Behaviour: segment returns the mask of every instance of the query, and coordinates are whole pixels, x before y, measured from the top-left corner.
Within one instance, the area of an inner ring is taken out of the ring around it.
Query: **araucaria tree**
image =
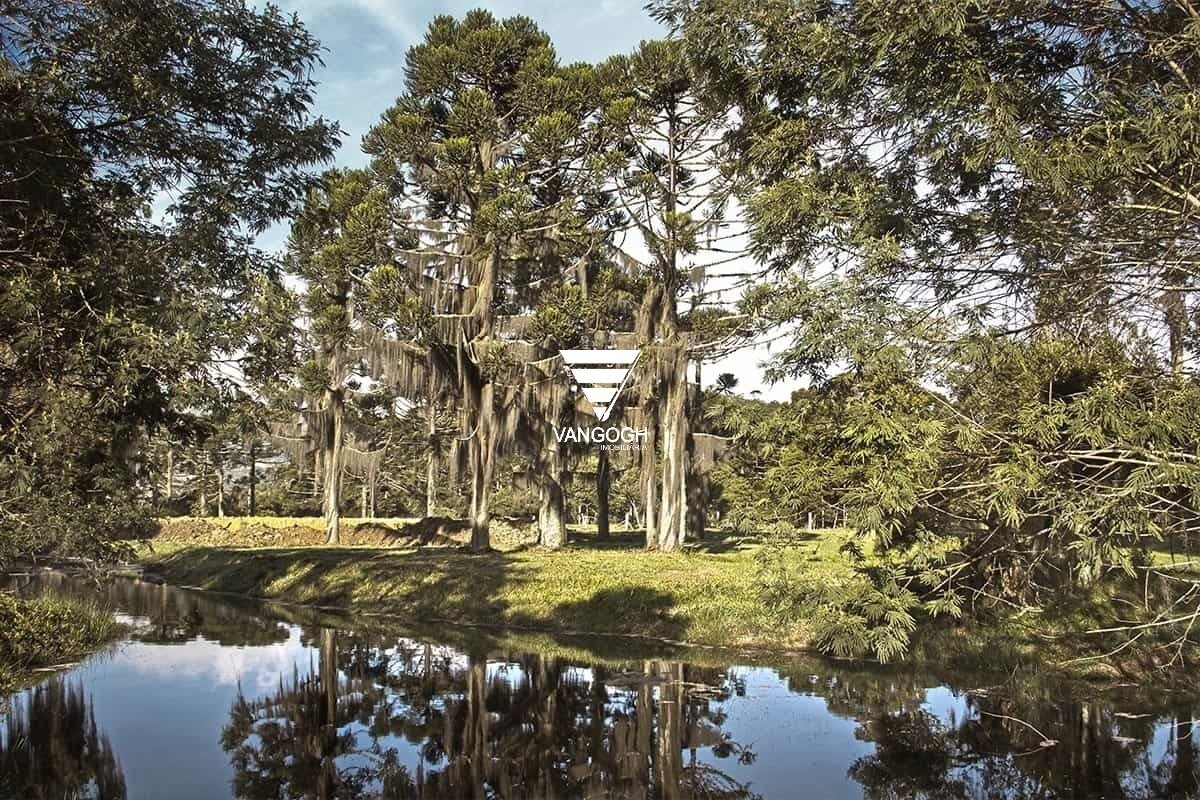
[[[636,342],[644,350],[635,390],[641,418],[649,431],[649,442],[640,453],[647,548],[669,550],[682,548],[690,526],[702,533],[703,510],[694,508],[699,495],[688,490],[703,480],[695,466],[707,460],[706,453],[697,459],[694,429],[700,410],[699,365],[703,341],[679,310],[686,297],[704,298],[705,267],[721,261],[719,241],[729,208],[728,184],[722,171],[722,136],[728,125],[726,106],[706,102],[679,40],[645,41],[632,56],[614,58],[604,66],[620,87],[624,97],[610,104],[608,121],[620,138],[626,161],[618,167],[613,186],[629,230],[650,255],[646,263],[634,267],[641,293],[634,319]],[[622,262],[631,264],[628,253],[622,250]]]
[[[231,324],[248,303],[250,283],[267,262],[251,245],[253,235],[294,210],[307,185],[307,169],[331,156],[337,127],[308,115],[318,45],[297,20],[283,17],[275,7],[255,11],[238,0],[171,0],[133,5],[17,0],[5,3],[0,18],[0,335],[0,554],[102,545],[107,534],[135,525],[134,454],[148,430],[162,426],[186,427],[186,414],[174,398],[179,385],[207,379],[213,353],[234,357],[240,347]],[[154,222],[147,212],[164,195],[171,198],[166,214]]]
[[[560,285],[571,268],[575,243],[588,237],[578,219],[588,210],[579,188],[586,180],[587,120],[594,107],[593,72],[586,66],[560,67],[547,36],[525,17],[497,20],[485,11],[473,11],[463,19],[435,18],[423,42],[410,49],[406,61],[406,91],[364,140],[374,172],[406,215],[402,226],[418,239],[400,255],[400,269],[381,270],[373,281],[380,294],[399,298],[391,318],[423,320],[421,328],[397,323],[391,343],[381,342],[377,354],[394,363],[384,368],[405,393],[423,397],[433,374],[452,386],[459,406],[471,486],[472,547],[488,548],[491,498],[501,455],[518,439],[527,391],[540,380],[545,386],[538,400],[549,410],[565,403],[565,384],[556,390],[534,366],[554,355],[522,337],[522,327],[539,293]],[[544,475],[551,476],[557,462],[550,457]]]
[[[372,184],[368,172],[361,170],[337,170],[326,173],[322,185],[311,190],[304,208],[292,226],[288,249],[288,263],[305,285],[303,306],[307,348],[297,376],[304,398],[302,436],[287,437],[311,449],[320,472],[327,543],[338,543],[343,479],[349,455],[356,472],[365,475],[375,471],[381,454],[367,447],[367,435],[355,435],[347,421],[347,405],[365,380],[361,340],[354,318],[360,283],[374,266],[391,262],[393,241],[387,195],[383,188]]]

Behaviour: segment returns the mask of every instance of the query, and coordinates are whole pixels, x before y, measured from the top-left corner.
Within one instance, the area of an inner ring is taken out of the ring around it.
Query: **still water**
[[[1183,696],[1131,686],[1102,694],[1041,679],[928,674],[799,658],[765,665],[713,655],[623,651],[611,642],[574,643],[538,652],[513,652],[477,631],[399,632],[375,622],[352,622],[126,579],[95,584],[53,573],[3,579],[6,589],[92,596],[114,609],[130,629],[126,640],[5,700],[0,707],[0,798],[75,798],[178,800],[229,798],[920,798],[1196,797],[1200,764],[1193,728],[1198,707]]]

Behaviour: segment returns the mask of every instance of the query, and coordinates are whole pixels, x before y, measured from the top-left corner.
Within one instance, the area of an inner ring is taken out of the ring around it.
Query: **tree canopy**
[[[854,580],[843,586],[790,586],[771,544],[762,548],[763,602],[816,619],[816,640],[835,653],[902,654],[918,616],[1038,609],[1060,594],[1138,578],[1152,629],[1177,633],[1175,661],[1195,622],[1200,583],[1160,557],[1190,547],[1200,521],[1200,421],[1197,417],[1200,11],[1187,0],[1141,2],[1014,0],[831,3],[823,0],[658,0],[649,9],[670,34],[594,64],[565,63],[534,20],[479,11],[435,18],[407,52],[397,98],[361,141],[366,167],[319,171],[337,146],[337,125],[310,115],[319,47],[297,19],[230,0],[172,0],[157,5],[9,2],[0,16],[0,258],[6,277],[0,304],[0,556],[59,549],[100,554],[164,495],[175,505],[207,509],[214,472],[220,514],[230,473],[248,463],[251,496],[267,438],[293,463],[272,466],[271,507],[323,511],[331,544],[352,486],[373,516],[378,489],[392,512],[466,517],[474,550],[488,549],[495,515],[536,516],[539,545],[558,548],[593,506],[604,537],[618,508],[651,549],[678,550],[716,524],[775,542],[826,522],[853,528]],[[603,424],[644,428],[645,444],[630,452],[589,451],[555,430],[602,424],[560,356],[563,348],[638,351],[629,382],[601,366],[591,373],[624,390]],[[764,375],[804,386],[771,402],[738,393],[745,375],[725,371],[704,391],[707,365],[763,339],[775,343]],[[291,233],[281,258],[257,251],[254,236],[285,218]],[[197,492],[173,498],[180,468]]]
[[[0,546],[7,553],[57,546],[86,548],[135,523],[130,511],[140,504],[136,488],[137,446],[151,429],[188,426],[184,386],[218,381],[213,362],[240,349],[236,315],[247,308],[257,277],[272,270],[271,261],[253,246],[253,235],[298,208],[310,168],[330,157],[337,142],[337,125],[309,114],[318,46],[300,22],[272,8],[259,12],[231,0],[174,0],[165,3],[121,4],[10,2],[0,15],[0,126],[0,253],[5,279],[0,295],[0,514],[7,534]]]

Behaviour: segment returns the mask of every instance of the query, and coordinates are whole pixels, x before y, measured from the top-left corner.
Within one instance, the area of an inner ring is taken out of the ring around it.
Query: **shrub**
[[[21,599],[0,593],[0,663],[11,669],[22,669],[53,664],[89,652],[114,637],[121,629],[110,613],[93,604],[77,600],[47,595],[30,599]]]

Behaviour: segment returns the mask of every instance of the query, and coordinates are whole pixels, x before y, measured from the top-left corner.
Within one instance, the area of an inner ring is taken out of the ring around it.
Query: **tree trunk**
[[[654,761],[653,734],[655,724],[652,682],[653,670],[651,662],[644,660],[642,669],[643,679],[639,684],[635,707],[635,729],[634,733],[635,751],[638,756],[636,769],[638,785],[648,790],[651,785],[652,766]],[[649,797],[649,792],[639,793]]]
[[[427,429],[428,437],[427,444],[428,450],[427,455],[425,501],[425,518],[433,518],[436,499],[437,462],[438,455],[436,445],[436,407],[431,397],[427,407]]]
[[[544,547],[558,549],[566,542],[565,508],[565,494],[563,490],[564,462],[560,444],[555,437],[552,424],[541,424],[541,441],[540,450],[532,464],[537,473],[540,502],[538,517],[539,544]]]
[[[541,546],[554,549],[561,548],[566,540],[564,496],[561,485],[558,480],[548,477],[540,483],[540,505],[538,518],[539,542]]]
[[[318,657],[321,680],[325,703],[323,713],[326,724],[332,725],[336,721],[338,666],[336,631],[330,628],[322,628],[320,632]]]
[[[326,539],[326,544],[339,544],[339,539],[343,443],[344,399],[340,390],[327,390],[327,399],[332,416],[331,435],[332,440],[329,444],[329,451],[326,462],[324,506]]]
[[[216,471],[217,481],[217,515],[219,519],[225,517],[224,510],[224,478],[225,476],[223,464],[218,463]]]
[[[368,486],[366,476],[362,480],[360,490],[360,519],[366,519],[368,516]]]
[[[487,662],[485,656],[470,656],[467,683],[467,716],[464,733],[464,750],[468,758],[472,785],[471,796],[479,800],[483,800],[486,796],[488,724],[488,714],[486,706],[487,686]]]
[[[490,547],[489,527],[490,523],[490,498],[494,477],[495,455],[495,443],[494,428],[496,424],[494,404],[494,386],[490,381],[483,384],[480,394],[480,410],[479,423],[476,433],[476,461],[473,473],[473,508],[471,548],[476,551],[487,551]]]
[[[689,452],[689,461],[691,465],[687,478],[686,495],[686,534],[689,539],[699,539],[704,536],[707,525],[707,509],[709,494],[709,485],[707,476],[695,469],[693,454]]]
[[[642,466],[642,517],[644,522],[645,544],[646,549],[653,550],[658,549],[659,543],[657,528],[658,504],[658,477],[656,471],[656,454],[658,431],[656,413],[647,414],[647,440],[643,443]]]
[[[686,537],[687,507],[688,444],[690,440],[690,423],[686,401],[688,389],[686,378],[687,354],[684,345],[678,345],[672,355],[674,361],[663,415],[662,454],[662,495],[659,502],[658,548],[667,551],[682,549]]]
[[[655,767],[662,800],[676,800],[681,797],[681,784],[683,776],[682,742],[683,726],[683,707],[684,700],[682,666],[679,662],[658,662],[657,672],[660,678],[666,678],[660,689],[658,750]]]
[[[479,445],[477,440],[478,432],[478,425],[473,433],[467,447],[467,470],[471,480],[471,492],[468,518],[474,523],[475,518],[479,504],[479,478],[481,472],[479,450]]]
[[[256,488],[257,482],[256,467],[257,445],[257,441],[251,441],[249,448],[249,474],[248,497],[248,515],[252,517],[256,515]]]
[[[598,461],[596,477],[597,507],[597,538],[602,539],[608,539],[610,535],[610,504],[611,482],[611,461],[607,451],[601,449],[598,453]]]
[[[688,398],[689,434],[686,444],[688,469],[686,479],[686,536],[697,539],[703,538],[707,525],[706,511],[709,497],[709,484],[707,475],[698,468],[695,456],[695,440],[691,433],[701,416],[702,391],[701,390],[699,364],[697,364],[697,382],[687,387]]]
[[[497,432],[498,422],[495,405],[495,386],[491,375],[483,375],[475,411],[478,419],[473,478],[472,526],[471,549],[481,552],[490,549],[489,527],[490,521],[490,500],[497,454]],[[491,344],[495,318],[494,305],[500,259],[499,246],[492,234],[488,234],[483,244],[484,256],[479,262],[481,268],[478,276],[475,304],[470,313],[478,326],[478,333],[474,340],[476,344]],[[498,153],[490,142],[480,144],[480,157],[485,170],[493,168]]]
[[[199,491],[199,517],[207,517],[207,499],[206,488],[208,469],[208,457],[206,453],[201,464],[200,470]]]
[[[168,503],[174,499],[174,451],[173,447],[168,447],[166,455],[166,499]]]
[[[337,771],[335,760],[337,745],[337,728],[338,673],[336,633],[333,629],[321,629],[318,655],[321,685],[324,697],[324,703],[320,713],[322,721],[320,736],[320,769],[317,796],[320,800],[334,800],[337,793]]]

